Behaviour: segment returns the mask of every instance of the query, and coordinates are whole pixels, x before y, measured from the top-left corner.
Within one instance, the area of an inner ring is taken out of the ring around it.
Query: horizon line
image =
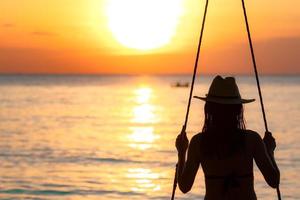
[[[0,71],[0,76],[192,76],[192,72],[190,73],[1,73]],[[300,76],[300,73],[261,73],[260,76]],[[254,73],[219,73],[222,74],[227,74],[238,76],[254,76]],[[199,75],[208,76],[215,76],[219,74],[217,73],[197,73],[198,77]]]

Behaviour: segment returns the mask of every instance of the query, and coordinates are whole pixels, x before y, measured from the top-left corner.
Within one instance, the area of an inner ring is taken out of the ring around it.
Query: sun
[[[177,25],[182,12],[182,0],[108,0],[106,9],[108,20],[108,25],[111,32],[118,42],[127,47],[130,48],[142,50],[148,50],[161,47],[169,43],[176,32]]]

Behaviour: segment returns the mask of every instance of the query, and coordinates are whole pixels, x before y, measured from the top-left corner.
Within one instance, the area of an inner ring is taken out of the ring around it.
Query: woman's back
[[[252,137],[253,137],[252,133],[248,131],[239,131],[239,134],[243,134],[243,144],[232,152],[232,142],[226,140],[226,138],[221,139],[217,142],[218,150],[213,153],[209,153],[211,147],[215,148],[216,143],[206,137],[205,134],[199,134],[195,136],[199,142],[199,156],[202,168],[205,176],[206,192],[206,199],[247,199],[251,200],[256,199],[253,184],[253,148],[254,146]]]

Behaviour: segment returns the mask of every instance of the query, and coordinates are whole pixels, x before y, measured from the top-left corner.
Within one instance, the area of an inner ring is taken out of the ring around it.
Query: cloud
[[[13,48],[0,47],[0,73],[30,73],[62,73],[64,74],[69,73],[85,73],[84,69],[85,70],[89,70],[89,62],[87,58],[82,58],[82,54],[76,54],[76,52],[66,52],[62,50],[52,50],[40,48]]]
[[[300,37],[287,37],[285,38],[273,38],[265,40],[254,40],[253,42],[258,68],[261,73],[268,74],[300,74],[300,58],[299,54],[300,50]],[[204,50],[202,51],[201,60],[203,66],[205,66],[203,70],[207,73],[212,73],[218,71],[221,73],[227,73],[231,71],[238,73],[252,73],[253,69],[249,47],[247,42],[240,44],[234,44],[226,46],[220,47],[216,47],[215,49],[206,51]]]
[[[195,52],[190,53],[188,52],[161,54],[131,55],[105,55],[106,52],[95,52],[95,50],[85,51],[72,50],[66,51],[61,49],[49,50],[43,48],[39,49],[21,48],[0,48],[0,73],[121,73],[138,73],[156,73],[161,74],[192,73],[195,56]],[[257,61],[258,69],[261,74],[300,74],[300,58],[299,54],[300,50],[300,35],[299,37],[281,38],[276,38],[259,41],[255,40],[254,45]],[[220,46],[213,49],[207,49],[204,47],[201,54],[198,72],[202,74],[253,74],[253,69],[251,61],[251,56],[247,42],[242,44],[233,44],[230,46]]]
[[[2,27],[7,28],[11,28],[15,26],[14,24],[10,23],[6,23],[2,24]]]
[[[261,65],[266,67],[267,70],[271,71],[272,69],[284,72],[288,72],[294,69],[294,72],[300,73],[300,58],[299,54],[300,50],[300,37],[292,37],[290,38],[278,38],[262,41],[257,44],[258,61]]]
[[[30,33],[33,35],[38,36],[56,36],[57,34],[52,32],[40,31],[35,31]]]

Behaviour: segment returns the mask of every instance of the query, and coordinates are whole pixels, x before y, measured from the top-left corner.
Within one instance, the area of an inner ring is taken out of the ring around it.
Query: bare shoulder
[[[200,145],[202,138],[202,133],[197,133],[199,134],[194,135],[191,140],[191,144],[196,145]]]
[[[253,142],[256,141],[256,142],[262,140],[261,136],[256,132],[252,130],[247,129],[246,131],[245,129],[246,138],[248,138],[248,140],[252,140]]]
[[[245,130],[246,140],[246,142],[252,150],[253,151],[255,151],[257,147],[261,146],[263,143],[263,141],[260,135],[256,132],[252,130]]]
[[[197,162],[200,162],[201,158],[201,148],[202,144],[201,146],[202,135],[203,134],[199,133],[195,135],[191,138],[191,140],[189,146],[189,155],[195,158],[196,158]]]
[[[195,135],[191,138],[191,140],[189,146],[191,151],[197,151],[199,150],[199,146],[201,146],[202,135],[203,134],[199,133]]]

